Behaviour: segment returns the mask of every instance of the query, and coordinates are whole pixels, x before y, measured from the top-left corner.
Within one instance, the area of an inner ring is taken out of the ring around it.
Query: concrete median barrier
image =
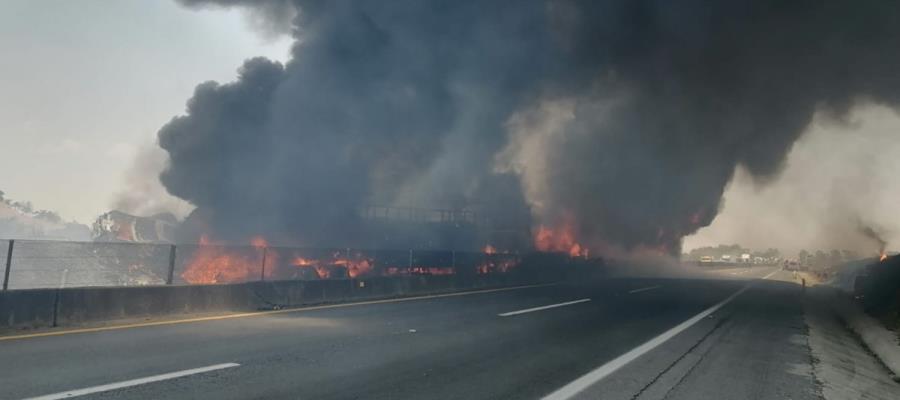
[[[140,318],[175,317],[179,315],[219,312],[241,312],[296,307],[328,303],[335,303],[454,292],[475,289],[536,283],[534,279],[526,279],[520,276],[483,276],[473,277],[420,275],[416,276],[377,277],[354,279],[339,279],[257,282],[217,285],[117,287],[95,287],[52,289],[36,289],[0,291],[0,332],[16,330],[85,325],[100,322]]]
[[[52,326],[53,324],[55,306],[57,302],[57,291],[50,289],[40,289],[36,290],[17,290],[0,292],[0,329],[13,327],[26,329]]]

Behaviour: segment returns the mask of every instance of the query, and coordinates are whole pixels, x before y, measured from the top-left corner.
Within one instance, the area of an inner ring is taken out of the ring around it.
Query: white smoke
[[[877,254],[878,243],[860,232],[860,226],[871,227],[888,242],[888,250],[900,244],[900,215],[896,212],[900,194],[900,181],[895,174],[900,168],[900,142],[896,139],[900,126],[900,117],[891,108],[869,105],[856,108],[845,121],[837,121],[819,114],[788,156],[786,169],[776,180],[766,185],[757,185],[743,169],[738,168],[732,181],[725,193],[723,209],[710,226],[685,239],[684,250],[723,243],[738,243],[747,247],[759,249],[777,247],[791,255],[802,249],[849,249],[867,255]]]
[[[149,216],[162,213],[170,213],[180,220],[186,217],[194,208],[190,203],[169,194],[159,181],[159,174],[165,167],[168,155],[156,144],[144,146],[138,150],[131,167],[125,171],[123,179],[123,189],[114,196],[113,209],[140,216]]]

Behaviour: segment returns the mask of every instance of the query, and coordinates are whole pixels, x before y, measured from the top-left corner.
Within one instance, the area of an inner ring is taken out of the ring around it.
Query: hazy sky
[[[900,249],[900,214],[896,211],[900,200],[900,179],[896,176],[900,168],[900,115],[885,106],[859,106],[846,121],[835,121],[819,114],[788,156],[786,168],[775,181],[767,185],[756,185],[745,171],[738,170],[725,193],[721,212],[710,225],[684,241],[685,250],[708,245],[737,243],[756,249],[775,247],[782,249],[788,256],[795,256],[800,249],[851,249],[870,256],[877,254],[878,244],[860,233],[860,225],[869,226],[886,240],[890,251]]]
[[[183,112],[185,103],[198,83],[209,80],[231,81],[243,60],[257,55],[284,61],[288,54],[290,39],[268,40],[250,30],[243,15],[237,10],[188,10],[166,0],[90,0],[68,1],[3,0],[0,4],[0,161],[0,187],[10,198],[32,201],[36,207],[58,211],[65,218],[89,223],[100,213],[109,209],[115,193],[121,189],[136,152],[154,141],[157,130],[172,117]]]

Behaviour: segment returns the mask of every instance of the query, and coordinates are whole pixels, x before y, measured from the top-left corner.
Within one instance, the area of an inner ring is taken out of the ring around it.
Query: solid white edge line
[[[636,289],[634,289],[627,292],[631,294],[656,289],[662,287],[661,285],[654,285],[656,286],[652,286]]]
[[[639,346],[597,368],[542,398],[546,400],[563,400],[571,398],[642,355],[652,350],[719,309],[747,290],[750,286],[747,285],[720,302]]]
[[[53,400],[69,398],[108,391],[176,378],[218,370],[236,367],[241,365],[233,362],[214,365],[152,376],[109,384],[74,390],[30,398],[23,400]]]
[[[719,309],[747,290],[751,286],[748,284],[722,301],[643,344],[599,367],[542,398],[544,400],[565,400],[573,397],[635,359],[657,347]],[[779,272],[778,268],[761,278],[765,280]]]
[[[581,299],[567,302],[554,304],[543,306],[520,310],[497,314],[501,317],[505,317],[543,310],[560,307],[581,303],[586,302],[592,300],[589,298],[584,298],[586,299]]]

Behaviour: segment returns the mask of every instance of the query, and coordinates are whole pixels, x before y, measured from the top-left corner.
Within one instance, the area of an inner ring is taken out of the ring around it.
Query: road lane
[[[664,399],[705,400],[732,399],[770,399],[821,400],[821,387],[812,373],[813,361],[807,341],[803,307],[803,292],[797,284],[770,280],[780,274],[776,272],[766,280],[758,282],[727,305],[658,348],[637,359],[579,394],[575,399],[634,400]]]
[[[229,368],[239,367],[241,365],[234,363],[224,363],[215,365],[190,369],[140,378],[97,386],[73,390],[30,398],[25,400],[56,400],[82,396],[96,393],[100,393],[142,385],[199,374],[207,373]]]
[[[56,336],[116,330],[140,328],[155,326],[171,325],[241,318],[251,318],[276,314],[306,312],[324,309],[355,307],[366,305],[388,303],[398,303],[410,301],[419,301],[428,299],[465,296],[488,293],[501,292],[557,285],[555,282],[545,284],[538,284],[466,291],[450,293],[385,299],[310,306],[299,308],[294,308],[238,313],[227,313],[220,315],[194,317],[144,322],[116,324],[104,326],[98,326],[82,328],[62,329],[52,329],[31,333],[20,334],[0,335],[0,341],[16,340],[39,337]]]
[[[750,286],[745,286],[718,303],[646,342],[622,355],[602,365],[544,397],[543,400],[568,400],[581,393],[591,386],[596,384],[611,374],[640,357],[662,345],[677,335],[693,326],[699,321],[717,311],[745,292]]]
[[[628,293],[631,294],[643,292],[645,291],[657,289],[661,287],[661,285],[653,285],[655,286],[651,286],[635,289],[629,290]]]
[[[585,299],[581,299],[559,303],[547,305],[525,309],[502,313],[497,315],[501,317],[506,317],[518,315],[551,309],[560,307],[573,305],[591,301],[590,297]]]
[[[493,398],[538,397],[644,342],[724,298],[744,284],[736,281],[642,279],[621,279],[586,285],[533,288],[506,292],[395,303],[375,304],[237,319],[0,342],[0,362],[19,367],[0,376],[0,386],[10,398],[22,398],[158,374],[194,365],[236,362],[243,367],[209,376],[188,377],[114,392],[117,398],[293,398],[297,396],[312,398]],[[563,302],[585,297],[593,300],[573,307],[555,308],[519,318],[497,318],[501,312]],[[661,288],[628,296],[628,290],[657,285]]]

